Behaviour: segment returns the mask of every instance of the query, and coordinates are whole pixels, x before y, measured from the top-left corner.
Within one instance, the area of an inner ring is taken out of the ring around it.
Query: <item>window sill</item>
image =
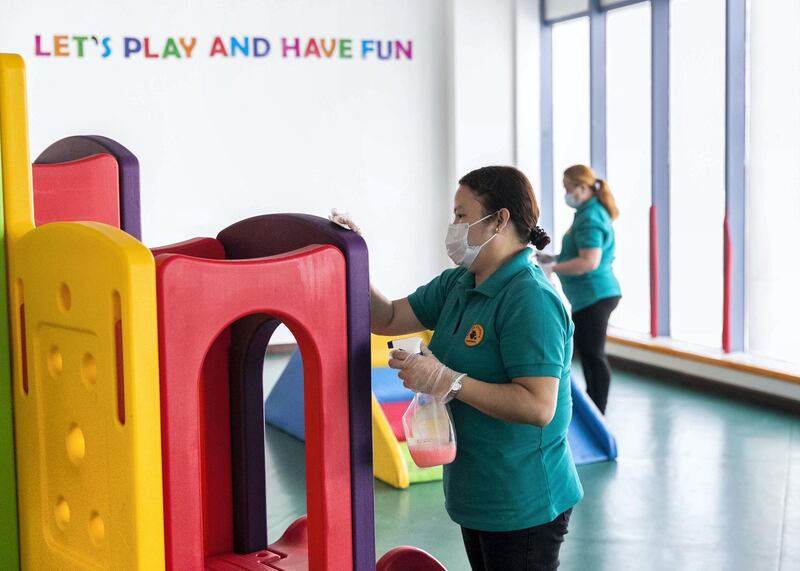
[[[683,343],[667,338],[653,338],[648,335],[630,332],[609,327],[608,340],[608,351],[610,355],[695,375],[714,381],[726,383],[800,401],[800,366],[784,362],[743,353],[726,354],[719,350]]]

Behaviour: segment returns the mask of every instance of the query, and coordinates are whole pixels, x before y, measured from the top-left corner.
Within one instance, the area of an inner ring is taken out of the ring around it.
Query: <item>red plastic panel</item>
[[[394,434],[398,441],[404,442],[406,438],[402,423],[402,419],[403,415],[408,408],[410,401],[404,402],[382,403],[380,405],[391,427]]]
[[[201,406],[201,466],[203,477],[203,496],[204,548],[206,553],[219,553],[228,551],[233,543],[233,513],[232,490],[230,415],[228,373],[229,350],[231,339],[230,330],[226,329],[216,340],[207,353],[199,379]]]
[[[225,330],[216,340],[206,356],[199,381],[201,404],[200,409],[202,473],[203,477],[203,494],[204,547],[206,553],[221,553],[229,550],[233,539],[233,508],[231,500],[231,488],[230,412],[228,383],[218,381],[227,378],[230,341],[230,330]],[[208,259],[225,259],[225,251],[221,243],[213,238],[197,238],[151,249],[154,256],[165,254],[179,254]],[[210,423],[206,418],[214,418]]]
[[[225,259],[225,252],[224,247],[221,242],[215,238],[197,238],[177,243],[150,249],[154,257],[163,254],[178,254],[209,259]]]
[[[304,571],[310,569],[308,558],[304,555],[308,553],[307,516],[302,516],[293,522],[286,530],[281,538],[276,542],[269,546],[269,550],[279,555],[280,559],[270,563],[268,568],[283,571]]]
[[[101,154],[65,163],[32,165],[32,175],[34,202],[34,217],[36,226],[52,222],[63,221],[94,221],[120,228],[120,216],[118,166],[116,160],[109,154]]]
[[[288,527],[281,538],[267,549],[253,553],[242,555],[229,553],[211,558],[206,560],[205,571],[231,571],[235,570],[250,571],[306,571],[310,570],[308,555],[308,516],[301,516]]]
[[[233,321],[250,314],[265,313],[283,321],[292,331],[301,349],[306,374],[304,382],[308,524],[308,565],[313,569],[336,571],[352,568],[352,514],[350,482],[345,265],[342,253],[332,246],[314,246],[278,256],[248,260],[212,260],[176,255],[161,255],[156,258],[162,410],[162,439],[167,570],[199,569],[233,550],[230,534],[214,523],[205,521],[203,496],[209,476],[203,468],[222,464],[219,447],[210,442],[208,435],[229,430],[229,415],[203,414],[200,384],[202,380],[207,400],[210,387],[228,383],[228,378],[203,369],[210,347]],[[230,479],[226,478],[213,493],[231,503]],[[221,402],[205,403],[206,411],[230,407],[221,389],[214,393]]]
[[[235,570],[254,571],[270,571],[276,569],[270,564],[278,562],[281,558],[281,555],[266,550],[255,553],[242,555],[232,553],[228,553],[207,559],[205,563],[205,571],[231,571]],[[308,569],[306,558],[306,565],[305,570]]]

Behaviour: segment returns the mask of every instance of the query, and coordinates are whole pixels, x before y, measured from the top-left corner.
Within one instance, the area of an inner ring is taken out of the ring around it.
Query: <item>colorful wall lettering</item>
[[[174,60],[198,58],[262,58],[352,60],[413,60],[413,40],[298,37],[281,37],[275,40],[259,36],[217,36],[204,40],[197,37],[169,36],[162,38],[147,36],[134,36],[70,35],[66,34],[50,35],[36,34],[34,38],[34,56],[42,58],[111,58],[155,60]]]

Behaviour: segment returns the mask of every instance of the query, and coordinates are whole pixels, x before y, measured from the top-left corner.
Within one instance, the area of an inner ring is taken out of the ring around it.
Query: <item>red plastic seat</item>
[[[389,551],[377,562],[376,571],[447,571],[445,567],[435,558],[423,550],[414,547],[406,546],[399,546]]]

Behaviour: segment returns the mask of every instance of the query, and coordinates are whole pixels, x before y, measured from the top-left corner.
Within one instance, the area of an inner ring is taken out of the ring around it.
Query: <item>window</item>
[[[616,258],[613,268],[620,282],[624,297],[610,319],[613,326],[646,334],[650,329],[649,228],[649,210],[651,203],[651,118],[650,3],[646,2],[610,11],[606,17],[607,146],[607,178],[620,210],[620,216],[614,223],[616,238]]]
[[[716,347],[721,345],[723,289],[723,228],[725,195],[725,0],[671,0],[670,5],[670,257],[671,288],[670,303],[671,335],[676,340]]]
[[[795,229],[800,217],[800,113],[800,37],[796,32],[796,24],[800,17],[800,4],[795,0],[771,0],[767,2],[750,2],[750,72],[749,177],[746,217],[748,226],[746,289],[748,310],[748,351],[756,354],[797,363],[797,324],[800,320],[800,303],[796,294],[800,273],[794,242],[797,236]]]
[[[553,75],[553,165],[554,239],[558,251],[564,234],[571,225],[574,213],[564,202],[563,173],[566,168],[574,164],[590,164],[590,82],[589,59],[589,21],[586,16],[577,19],[555,24],[552,31]]]

